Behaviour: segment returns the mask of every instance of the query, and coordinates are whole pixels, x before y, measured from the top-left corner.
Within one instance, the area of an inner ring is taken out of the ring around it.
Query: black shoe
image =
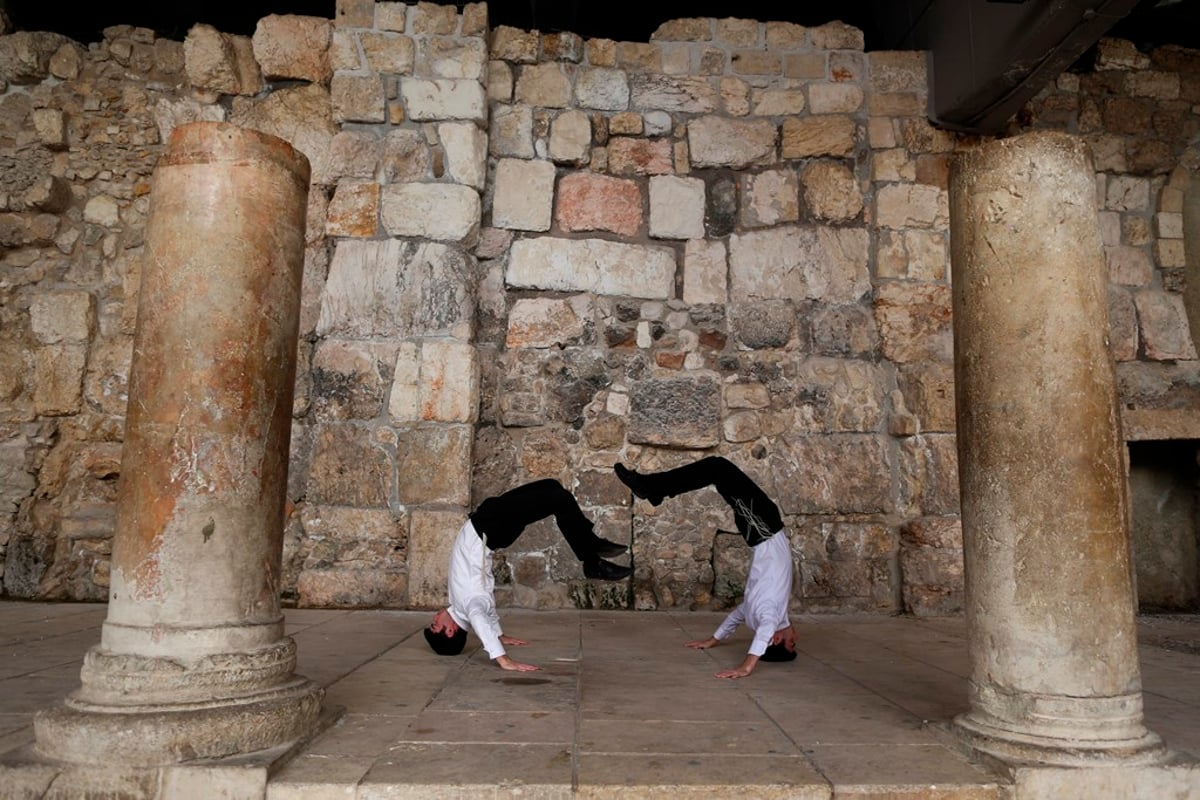
[[[595,561],[583,563],[583,572],[588,579],[608,580],[613,581],[627,578],[632,572],[632,567],[623,566],[601,559],[596,559]]]
[[[628,546],[602,538],[598,538],[597,544],[594,549],[596,554],[601,557],[614,557],[623,555],[628,552]]]
[[[625,467],[620,463],[615,463],[614,469],[618,477],[637,497],[647,500],[654,506],[660,505],[664,499],[662,495],[653,493],[648,489],[646,477]]]

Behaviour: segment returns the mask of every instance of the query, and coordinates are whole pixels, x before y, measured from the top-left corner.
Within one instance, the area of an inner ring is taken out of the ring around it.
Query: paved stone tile
[[[862,791],[864,787],[886,785],[890,787],[946,785],[950,787],[966,787],[995,784],[995,779],[986,769],[971,763],[957,752],[938,744],[889,744],[876,742],[856,745],[842,743],[805,746],[804,751],[817,769],[831,782],[838,797],[853,790]]]
[[[560,744],[574,741],[576,734],[576,715],[574,711],[552,712],[472,711],[461,712],[428,709],[411,721],[400,734],[399,740],[410,742],[442,742]]]
[[[619,757],[584,753],[579,756],[577,797],[598,800],[605,798],[649,798],[667,800],[678,798],[718,798],[740,796],[757,800],[828,800],[831,796],[830,786],[821,774],[802,756],[708,754],[701,756],[686,754],[659,753],[644,755],[623,755]]]
[[[484,657],[481,661],[474,660],[464,668],[448,675],[444,687],[429,705],[430,709],[445,711],[516,711],[549,713],[573,711],[576,703],[576,664],[552,664],[537,672],[518,672],[500,670]]]
[[[69,633],[38,639],[15,641],[0,646],[0,680],[23,675],[36,675],[46,670],[73,664],[77,674],[87,650],[99,642],[99,623],[91,629],[77,630]]]
[[[648,719],[640,717],[623,720],[601,720],[583,719],[580,725],[579,740],[580,753],[641,754],[688,753],[699,754],[780,755],[800,755],[796,745],[764,716],[756,721],[720,721]]]
[[[573,779],[572,756],[570,745],[516,744],[436,744],[402,743],[390,748],[388,753],[374,764],[359,784],[358,800],[380,800],[384,798],[437,797],[570,797]],[[441,794],[449,787],[462,794]]]
[[[762,705],[773,721],[796,742],[804,746],[823,745],[836,745],[924,743],[937,743],[937,738],[923,729],[922,719],[875,695],[836,695],[813,693],[803,697],[778,698]]]
[[[374,762],[374,758],[310,754],[304,753],[289,761],[269,782],[267,787],[266,800],[355,800],[358,782],[366,775]]]
[[[334,724],[304,747],[305,754],[322,756],[377,757],[386,752],[387,748],[403,739],[403,733],[411,724],[415,716],[357,714],[345,713]]]

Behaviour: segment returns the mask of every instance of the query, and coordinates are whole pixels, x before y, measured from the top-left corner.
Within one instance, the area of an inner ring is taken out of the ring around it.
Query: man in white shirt
[[[439,611],[423,634],[433,650],[441,655],[457,655],[463,651],[469,629],[476,634],[490,657],[504,670],[533,671],[541,667],[516,661],[507,655],[505,647],[527,645],[527,641],[505,635],[502,630],[494,599],[493,551],[511,545],[529,524],[552,515],[576,557],[582,562],[584,575],[591,579],[618,580],[628,577],[633,569],[603,559],[627,552],[627,547],[595,535],[593,523],[583,513],[573,495],[556,480],[547,478],[528,483],[483,501],[460,530],[452,547],[448,578],[448,607]]]
[[[712,486],[732,509],[738,531],[752,548],[750,568],[742,601],[708,639],[685,642],[685,646],[695,649],[708,649],[729,638],[743,622],[755,633],[743,662],[738,667],[718,671],[715,677],[735,679],[750,675],[759,661],[789,661],[795,659],[795,630],[788,616],[793,576],[790,544],[777,506],[740,468],[721,456],[710,456],[681,467],[657,473],[638,473],[619,463],[614,465],[617,475],[635,495],[658,506],[665,498]]]

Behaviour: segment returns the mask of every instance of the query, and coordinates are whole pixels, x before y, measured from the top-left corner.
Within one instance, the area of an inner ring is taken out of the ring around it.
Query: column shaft
[[[86,654],[81,686],[61,708],[37,717],[38,748],[48,756],[84,762],[118,758],[150,764],[266,749],[294,738],[316,719],[321,691],[294,673],[295,645],[283,632],[279,585],[309,172],[306,158],[281,139],[223,123],[196,123],[177,127],[156,170],[146,238],[122,460],[108,610],[100,645]]]
[[[960,731],[983,750],[1023,759],[1067,763],[1097,759],[1157,757],[1161,742],[1143,727],[1129,531],[1126,465],[1112,358],[1108,345],[1107,276],[1099,234],[1094,171],[1084,143],[1066,134],[1036,133],[989,143],[959,157],[951,176],[951,218],[958,452],[971,664],[970,711],[957,720]]]

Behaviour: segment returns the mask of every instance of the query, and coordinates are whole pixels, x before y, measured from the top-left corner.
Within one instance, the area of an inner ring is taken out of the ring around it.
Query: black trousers
[[[669,497],[712,486],[732,509],[737,529],[751,547],[760,543],[784,527],[783,521],[777,506],[754,481],[732,462],[722,456],[709,456],[687,465],[658,473],[641,474],[645,485],[655,494]]]
[[[584,515],[574,496],[556,480],[548,478],[527,483],[501,494],[484,500],[469,517],[478,532],[485,535],[487,548],[494,550],[509,546],[516,540],[527,526],[546,517],[553,516],[561,532],[577,558],[582,562],[597,560],[596,547],[599,539],[594,532],[592,522]]]

